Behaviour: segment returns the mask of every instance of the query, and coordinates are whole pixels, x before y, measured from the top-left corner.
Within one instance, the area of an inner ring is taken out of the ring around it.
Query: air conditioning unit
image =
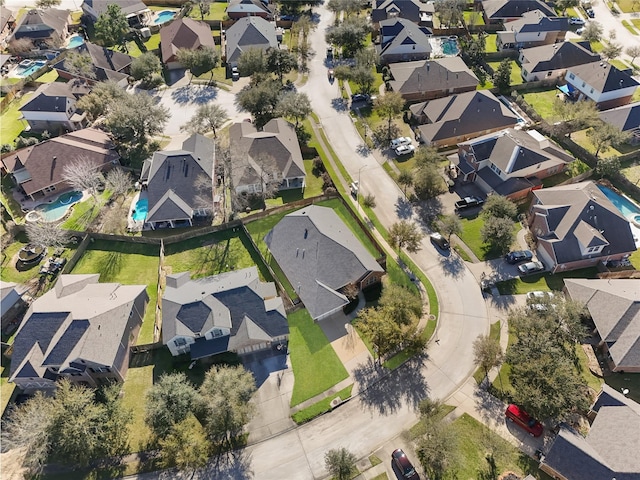
[[[148,27],[144,27],[140,29],[140,35],[144,38],[150,38],[152,35],[150,30]]]

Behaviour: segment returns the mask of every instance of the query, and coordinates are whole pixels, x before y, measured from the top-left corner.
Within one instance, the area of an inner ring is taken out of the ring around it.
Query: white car
[[[585,20],[582,19],[577,17],[572,17],[569,19],[569,23],[572,25],[583,25],[585,24]]]
[[[411,138],[407,137],[398,137],[400,138],[393,139],[391,142],[391,148],[395,149],[396,148],[403,145],[411,145],[412,143]]]
[[[411,154],[415,151],[415,147],[412,145],[401,145],[394,149],[395,154],[398,156],[407,155]]]
[[[536,291],[532,291],[527,294],[527,299],[531,301],[536,301],[547,298],[552,300],[555,296],[553,292]]]
[[[577,29],[575,33],[579,35],[582,35],[585,30],[585,27],[581,27]]]
[[[532,291],[527,294],[527,305],[530,310],[543,311],[547,311],[550,304],[553,309],[556,309],[556,305],[552,303],[555,296],[553,292],[536,291]]]

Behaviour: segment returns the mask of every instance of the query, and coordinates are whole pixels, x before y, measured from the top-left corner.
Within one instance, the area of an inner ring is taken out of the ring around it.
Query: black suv
[[[510,264],[514,264],[519,263],[525,261],[531,261],[533,257],[532,251],[527,250],[523,250],[521,251],[514,251],[509,253],[505,256],[505,260]]]

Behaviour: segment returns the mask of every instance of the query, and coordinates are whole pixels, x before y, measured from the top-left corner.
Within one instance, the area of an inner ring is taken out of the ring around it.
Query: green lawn
[[[217,20],[221,21],[227,18],[225,11],[228,5],[228,2],[216,2],[209,3],[210,7],[209,13],[204,17],[204,20]],[[202,19],[198,5],[195,3],[188,17],[198,20]]]
[[[608,149],[606,151],[601,149],[598,156],[604,157],[617,156],[639,150],[640,146],[639,145],[621,144],[623,145],[612,146]],[[587,129],[572,133],[571,139],[591,153],[595,154],[596,148],[592,143],[586,134]]]
[[[582,345],[578,344],[574,347],[579,361],[580,369],[580,373],[583,380],[596,394],[600,391],[603,381],[602,379],[594,375],[589,368],[588,359],[587,354],[586,354]]]
[[[289,343],[289,350],[295,381],[291,402],[291,406],[297,405],[325,391],[348,377],[348,373],[319,325],[313,321],[306,309],[301,309],[288,316],[290,332]]]
[[[8,107],[0,116],[0,144],[9,144],[13,145],[14,141],[24,130],[26,126],[26,122],[18,119],[22,116],[18,109],[28,101],[32,95],[32,92],[24,95],[19,99],[15,99],[10,103]]]
[[[638,35],[639,34],[638,32],[630,22],[626,20],[624,20],[623,19],[622,24],[628,31],[634,35]]]
[[[372,67],[372,72],[374,76],[374,82],[372,86],[372,91],[371,89],[373,95],[377,95],[380,87],[383,83],[382,74],[377,71],[375,66]],[[348,81],[352,94],[361,93],[360,88],[353,80],[348,80]]]
[[[616,0],[616,2],[619,7],[623,12],[627,13],[640,12],[640,3],[635,2],[632,0]]]
[[[625,388],[629,390],[628,397],[640,403],[640,373],[614,373],[604,378],[606,384],[620,392],[621,390]]]
[[[488,260],[500,257],[502,253],[488,247],[490,246],[482,241],[482,237],[481,230],[484,224],[484,219],[479,215],[474,218],[461,218],[463,229],[462,233],[460,236],[461,240],[468,246],[481,261]],[[521,227],[520,223],[514,223],[514,235],[518,232]]]
[[[490,34],[486,35],[486,53],[494,53],[498,51],[496,42],[497,40],[497,34]],[[474,35],[475,38],[478,35]]]
[[[617,59],[611,59],[607,61],[620,70],[625,70],[630,67],[628,64],[621,60]]]
[[[518,85],[523,83],[523,79],[522,79],[520,66],[518,64],[515,60],[511,60],[511,70],[510,81],[511,79],[510,85]],[[487,62],[492,68],[496,72],[501,62]],[[489,88],[491,87],[486,87]]]
[[[321,195],[323,192],[323,181],[321,177],[313,175],[313,159],[304,160],[305,172],[306,173],[305,182],[306,186],[303,192],[301,189],[287,190],[280,192],[277,197],[266,200],[266,204],[270,207],[283,205],[287,203],[305,198],[309,198]]]
[[[523,94],[523,98],[528,104],[532,106],[539,115],[546,120],[552,119],[553,115],[552,106],[558,92],[556,88],[551,90],[535,90]]]
[[[564,278],[597,278],[597,268],[589,268],[553,274],[549,273],[531,275],[517,278],[495,284],[501,295],[522,294],[537,290],[550,291],[548,290],[561,291],[564,287]]]
[[[160,34],[156,33],[149,38],[144,40],[144,44],[148,51],[152,51],[159,48],[160,40]],[[135,42],[132,41],[127,43],[127,51],[123,52],[133,57],[139,57],[143,53]]]
[[[84,231],[87,229],[100,213],[102,208],[111,196],[110,192],[106,190],[104,192],[97,196],[96,200],[92,197],[73,206],[71,214],[62,224],[62,228],[69,230]]]
[[[474,25],[478,26],[481,25],[485,25],[485,23],[482,15],[480,12],[472,11],[463,11],[464,20],[467,25]]]
[[[326,398],[306,408],[299,411],[292,415],[292,419],[298,424],[304,423],[322,414],[331,410],[330,404],[334,399],[338,397],[343,401],[351,397],[353,385],[351,385],[336,393],[336,394]]]
[[[635,28],[640,29],[640,19],[632,19],[631,22]]]
[[[137,344],[145,344],[153,342],[153,330],[155,318],[155,308],[157,297],[157,288],[159,257],[159,246],[142,244],[111,241],[95,240],[84,253],[71,273],[100,273],[100,282],[117,282],[127,285],[146,284],[149,300]]]

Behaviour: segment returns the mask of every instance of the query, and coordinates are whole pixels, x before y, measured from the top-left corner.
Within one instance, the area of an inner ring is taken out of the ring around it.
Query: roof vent
[[[601,62],[600,61],[599,66],[603,66],[604,64],[605,63]]]

